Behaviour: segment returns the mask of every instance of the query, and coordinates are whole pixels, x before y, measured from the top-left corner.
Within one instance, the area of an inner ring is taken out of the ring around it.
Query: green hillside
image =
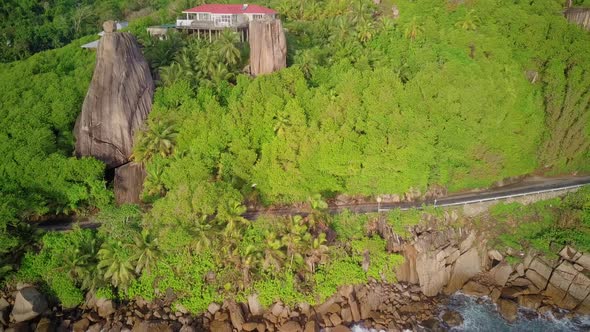
[[[7,279],[40,283],[65,306],[75,306],[83,299],[83,290],[96,290],[125,299],[140,295],[147,299],[157,297],[156,280],[182,294],[181,303],[194,312],[227,294],[244,294],[255,288],[267,304],[278,297],[288,303],[327,297],[342,282],[366,282],[367,274],[359,268],[364,248],[371,248],[379,270],[366,272],[375,277],[399,263],[399,256],[385,255],[383,239],[364,236],[365,217],[345,215],[332,218],[323,212],[327,200],[339,194],[370,196],[427,190],[440,185],[452,191],[485,187],[508,177],[534,173],[547,175],[590,171],[590,33],[564,20],[561,0],[528,1],[395,1],[400,15],[394,19],[390,0],[376,7],[371,0],[258,1],[280,11],[287,31],[289,68],[255,79],[243,73],[249,49],[227,30],[213,43],[174,33],[165,41],[149,39],[143,29],[148,23],[172,20],[178,8],[194,6],[194,1],[137,1],[130,8],[112,1],[83,2],[92,8],[129,8],[128,13],[100,14],[77,32],[37,42],[33,35],[23,37],[22,53],[5,42],[7,26],[33,19],[40,28],[30,29],[34,35],[75,16],[74,1],[40,10],[36,1],[18,11],[6,11],[13,3],[0,7],[0,61],[22,60],[0,64],[0,278],[19,266],[20,254],[27,252],[21,270]],[[147,7],[151,12],[131,24],[158,81],[154,106],[145,130],[137,134],[134,159],[146,165],[148,175],[144,187],[145,206],[113,207],[110,187],[104,180],[104,164],[91,158],[74,159],[72,130],[93,72],[94,54],[78,46],[95,38],[88,36],[52,51],[80,36],[95,33],[101,18],[123,17]],[[61,213],[81,215],[91,213],[103,224],[99,230],[45,234],[41,241],[22,221],[33,221]],[[270,219],[251,224],[241,217],[246,205],[298,204],[304,202],[315,209],[311,217]],[[331,228],[359,233],[340,236],[338,244],[325,239]],[[218,276],[214,283],[205,285],[203,276],[213,270]],[[560,244],[571,242],[569,231],[559,233]],[[587,193],[575,209],[582,211],[587,204]],[[349,279],[328,284],[340,275]],[[540,241],[537,234],[526,234],[529,238]]]

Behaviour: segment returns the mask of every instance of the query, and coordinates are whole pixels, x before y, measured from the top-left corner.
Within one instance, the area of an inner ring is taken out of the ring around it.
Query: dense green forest
[[[178,10],[194,6],[195,1],[156,1],[18,2],[0,5],[0,61],[22,60],[0,65],[0,278],[9,272],[8,280],[39,282],[66,307],[78,305],[85,290],[97,290],[104,296],[153,298],[169,287],[181,294],[180,303],[197,312],[226,294],[244,295],[255,289],[266,304],[278,298],[290,304],[305,298],[311,301],[330,295],[339,284],[377,279],[394,280],[388,273],[401,257],[385,253],[383,240],[366,234],[364,227],[371,217],[325,215],[326,200],[338,194],[371,196],[427,189],[437,184],[453,190],[488,186],[503,178],[536,172],[546,174],[590,171],[590,34],[562,17],[562,1],[395,1],[400,17],[393,17],[392,1],[384,1],[377,7],[371,0],[258,1],[279,11],[285,23],[289,49],[287,70],[255,79],[243,73],[249,50],[228,30],[211,43],[174,33],[165,41],[150,39],[145,32],[146,25],[172,21]],[[154,107],[145,129],[137,134],[133,158],[146,166],[148,175],[144,187],[145,207],[112,205],[112,193],[104,179],[104,164],[91,158],[74,159],[72,130],[93,72],[94,54],[78,47],[95,36],[76,38],[97,32],[100,20],[135,16],[142,17],[132,22],[130,29],[138,37],[158,83]],[[547,213],[554,217],[575,209],[576,222],[565,226],[569,231],[556,232],[553,217],[538,225],[543,234],[527,229],[504,238],[511,245],[518,236],[542,245],[548,239],[587,247],[571,230],[582,225],[587,230],[588,193],[584,192]],[[98,231],[38,234],[24,223],[58,213],[92,214],[103,224]],[[314,213],[308,218],[263,219],[251,224],[241,217],[247,204],[271,204],[306,203]],[[418,221],[420,213],[391,213],[388,220],[402,235],[407,225]],[[369,249],[376,263],[366,273],[360,266],[363,249]],[[74,31],[70,22],[79,18],[81,5],[93,11]],[[19,253],[27,252],[18,273],[8,271],[18,266]]]
[[[25,58],[40,51],[64,46],[74,39],[99,32],[103,21],[111,19],[119,20],[132,19],[152,14],[159,9],[166,8],[171,1],[167,0],[50,0],[46,1],[30,0],[1,0],[0,5],[0,62],[7,62]],[[185,3],[190,3],[190,1],[181,1]]]

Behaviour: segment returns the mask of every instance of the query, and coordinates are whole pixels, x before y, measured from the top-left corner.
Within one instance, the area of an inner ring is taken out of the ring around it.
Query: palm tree
[[[286,0],[284,0],[279,2],[276,6],[276,10],[283,15],[291,19],[295,18],[294,11],[294,7],[292,1]]]
[[[277,237],[276,233],[269,231],[265,231],[265,246],[263,250],[263,269],[268,270],[272,270],[276,271],[280,269],[283,265],[286,256],[282,249],[283,245],[282,241]]]
[[[371,40],[373,38],[374,32],[374,28],[372,23],[370,22],[364,22],[360,24],[356,27],[357,33],[357,37],[360,42],[364,44]]]
[[[239,42],[237,33],[229,29],[225,29],[219,35],[214,44],[215,44],[217,52],[219,53],[224,62],[232,66],[234,66],[238,64],[241,57],[240,49],[236,46]]]
[[[291,124],[289,115],[288,115],[283,112],[278,113],[274,118],[275,122],[273,129],[275,133],[275,134],[280,135],[279,136],[284,134],[286,130]]]
[[[314,210],[322,211],[328,208],[328,203],[322,198],[321,194],[316,194],[308,198],[309,204],[310,202],[310,207]]]
[[[80,282],[82,289],[96,289],[100,282],[97,271],[97,262],[96,260],[98,247],[95,239],[90,240],[90,241],[82,243],[81,248],[68,248],[60,259],[65,263],[62,265],[72,279]]]
[[[162,40],[156,37],[151,37],[144,42],[144,47],[143,52],[152,69],[155,69],[170,65],[174,59],[175,55],[184,45],[183,41],[179,34],[171,31],[169,31],[166,39]]]
[[[311,241],[309,250],[307,251],[305,260],[308,271],[314,274],[317,264],[322,264],[327,262],[329,257],[328,254],[329,249],[327,245],[325,245],[326,241],[326,237],[325,233],[320,233],[319,236]]]
[[[379,21],[379,28],[383,31],[390,31],[394,29],[395,25],[394,20],[388,17],[384,16],[382,16]]]
[[[209,76],[212,82],[217,85],[224,81],[228,81],[228,80],[232,79],[233,75],[228,69],[226,65],[222,63],[217,63],[216,66],[211,69],[209,73]]]
[[[286,234],[282,236],[281,241],[283,245],[287,251],[288,258],[289,256],[291,268],[294,262],[298,264],[303,263],[303,257],[301,253],[301,248],[302,244],[310,235],[307,231],[307,226],[303,224],[303,219],[299,216],[289,217],[288,228]]]
[[[164,183],[164,174],[166,167],[164,162],[158,160],[150,164],[146,169],[146,177],[143,185],[144,191],[144,195],[147,195],[149,197],[163,197],[166,193],[166,189]]]
[[[416,17],[413,17],[411,21],[407,25],[405,31],[405,37],[413,41],[421,34],[425,31],[424,30],[422,26],[417,21]]]
[[[299,65],[300,68],[304,74],[306,78],[310,78],[312,73],[316,69],[318,62],[314,49],[306,49],[301,51],[298,51],[295,60],[295,64]]]
[[[249,245],[245,250],[240,256],[239,264],[242,275],[242,281],[245,286],[250,284],[251,276],[251,271],[255,269],[258,266],[261,254],[254,245]]]
[[[116,287],[126,288],[129,283],[134,277],[134,271],[133,260],[130,256],[126,255],[126,251],[121,242],[113,243],[115,242],[104,242],[97,254],[99,259],[98,270],[102,273],[104,280],[109,282]]]
[[[135,271],[138,275],[144,270],[150,273],[151,269],[154,267],[157,260],[161,254],[158,244],[158,239],[152,236],[152,235],[148,229],[144,229],[134,237],[134,243],[130,245],[133,252],[132,259],[135,263]]]
[[[167,157],[173,153],[174,148],[178,131],[175,124],[171,120],[155,119],[149,119],[147,128],[146,128],[137,132],[135,138],[134,150],[131,158],[136,162],[145,163],[151,161],[154,156],[159,155],[163,157]]]
[[[202,252],[211,246],[211,239],[215,238],[213,226],[209,221],[209,216],[203,214],[190,219],[188,222],[182,224],[181,227],[185,229],[183,230],[192,236],[191,249],[198,253]],[[168,228],[179,227],[176,225],[168,226]]]
[[[477,27],[477,23],[479,23],[479,18],[475,13],[475,9],[474,11],[473,9],[468,11],[463,19],[455,24],[455,26],[465,30],[475,30]]]
[[[331,43],[337,43],[346,40],[350,32],[352,26],[348,18],[344,16],[338,16],[333,19],[331,26],[332,26],[331,33],[329,39]]]
[[[161,82],[165,85],[169,86],[183,79],[191,79],[187,78],[183,75],[183,71],[181,67],[178,63],[173,63],[169,66],[160,68],[159,74]]]
[[[369,4],[366,0],[357,0],[353,5],[350,11],[351,20],[353,24],[357,24],[368,21],[372,13],[372,9]]]

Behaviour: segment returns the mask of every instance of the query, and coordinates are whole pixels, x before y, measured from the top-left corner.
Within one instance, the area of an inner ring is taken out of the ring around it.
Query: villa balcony
[[[183,17],[176,20],[176,28],[181,29],[192,29],[215,30],[221,30],[226,28],[237,29],[243,28],[247,28],[249,22],[248,17],[241,15],[240,16],[234,15],[229,18],[229,14],[227,18],[214,18],[210,20],[187,19]]]

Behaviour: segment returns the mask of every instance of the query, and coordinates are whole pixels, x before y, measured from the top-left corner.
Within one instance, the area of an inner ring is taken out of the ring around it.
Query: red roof
[[[243,13],[252,14],[276,14],[277,12],[271,9],[261,6],[253,4],[250,4],[246,6],[241,4],[205,4],[183,11],[189,13],[201,13],[224,14],[245,14]]]

